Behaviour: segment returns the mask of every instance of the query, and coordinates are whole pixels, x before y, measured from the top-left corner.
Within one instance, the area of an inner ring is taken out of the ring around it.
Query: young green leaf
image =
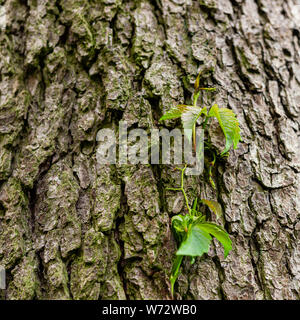
[[[196,215],[197,213],[197,198],[195,198],[193,202],[193,207],[192,205],[191,213],[192,215]]]
[[[193,222],[194,224],[203,223],[206,221],[206,216],[201,214],[202,213],[198,212],[198,216],[196,217],[194,217]]]
[[[222,215],[222,208],[220,204],[216,201],[204,199],[201,199],[202,203],[206,204],[216,215],[217,217],[221,217]]]
[[[177,233],[187,232],[189,222],[190,218],[190,216],[188,215],[183,216],[185,215],[178,214],[180,215],[173,216],[171,222],[173,227]]]
[[[193,133],[194,134],[196,123],[199,118],[202,114],[207,115],[207,109],[206,107],[202,108],[197,106],[188,106],[184,111],[181,116],[182,124],[183,124],[183,128],[186,129],[185,134],[189,141],[191,142],[192,138]],[[195,141],[194,139],[194,143],[195,145]]]
[[[193,205],[192,210],[196,211],[197,205],[197,198],[195,198],[193,202]]]
[[[216,117],[224,133],[226,139],[226,143],[225,148],[221,154],[222,155],[228,151],[232,145],[235,150],[239,141],[241,137],[240,136],[240,130],[238,120],[237,121],[236,116],[233,112],[233,111],[227,108],[219,108],[216,104],[211,107],[211,108],[208,114],[208,117]]]
[[[171,119],[173,119],[180,118],[182,114],[187,108],[189,106],[182,104],[172,108],[162,116],[159,120],[160,121]]]
[[[202,224],[193,224],[189,229],[188,233],[185,239],[181,244],[176,254],[178,255],[195,256],[202,256],[203,253],[207,253],[212,239],[208,232],[207,232],[199,227]]]
[[[221,227],[220,226],[213,223],[207,222],[196,225],[200,228],[199,229],[206,233],[208,233],[212,235],[223,245],[224,249],[224,258],[226,258],[229,252],[232,248],[232,243],[230,238],[227,232]]]

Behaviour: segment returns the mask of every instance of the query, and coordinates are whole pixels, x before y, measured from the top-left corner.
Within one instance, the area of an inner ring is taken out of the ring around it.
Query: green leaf
[[[208,117],[216,117],[224,133],[226,139],[226,143],[225,148],[221,154],[222,155],[228,151],[232,145],[235,150],[240,139],[241,139],[240,134],[240,130],[238,120],[237,121],[236,116],[233,112],[233,111],[227,108],[219,108],[216,104],[211,107],[211,108],[209,112]]]
[[[173,216],[171,222],[172,227],[175,233],[175,237],[178,241],[180,244],[186,236],[186,233],[187,235],[189,225],[193,222],[190,215],[184,215],[178,214],[180,215]]]
[[[177,279],[179,274],[179,270],[182,262],[183,256],[180,256],[178,254],[173,262],[171,273],[170,279],[171,285],[171,290],[172,296],[173,298],[174,289],[174,285]]]
[[[194,129],[195,131],[195,126],[198,119],[202,114],[207,114],[207,109],[206,107],[202,108],[197,106],[187,106],[187,107],[182,114],[181,117],[183,128],[186,129],[185,134],[189,141],[191,142],[193,133]]]
[[[194,224],[197,224],[202,223],[206,221],[206,216],[201,214],[200,212],[196,213],[198,214],[198,216],[194,218]]]
[[[197,205],[197,198],[195,198],[193,204],[192,210],[196,211]]]
[[[217,217],[221,217],[222,215],[222,208],[220,204],[216,201],[204,199],[201,199],[201,201],[205,204],[215,213]]]
[[[175,215],[177,216],[173,216],[171,220],[172,227],[176,230],[180,231],[178,232],[182,232],[184,231],[184,227],[183,216],[181,215]]]
[[[194,147],[195,145],[195,129],[196,123],[198,119],[202,114],[207,115],[207,109],[206,107],[202,108],[197,106],[183,105],[181,104],[171,109],[160,118],[160,122],[161,121],[169,119],[173,119],[181,117],[183,127],[185,130],[185,134],[189,141],[191,142],[192,138],[192,136],[194,136],[193,141],[194,139]]]
[[[193,207],[192,205],[191,213],[193,216],[197,215],[197,198],[195,198],[193,202]]]
[[[188,220],[190,220],[186,218],[190,218],[188,216],[179,215],[173,216],[171,221],[172,225],[176,232],[183,233],[181,232],[186,232],[187,228]]]
[[[159,120],[160,121],[171,119],[180,118],[182,114],[186,109],[189,106],[182,104],[181,104],[174,107],[172,108],[162,116]]]
[[[202,256],[202,254],[208,252],[210,244],[212,239],[210,235],[205,231],[198,226],[202,225],[203,224],[193,224],[189,229],[188,233],[185,239],[181,244],[177,252],[176,251],[176,255],[197,256]]]
[[[229,252],[232,248],[232,243],[230,238],[228,234],[222,227],[210,222],[206,222],[197,225],[199,229],[206,233],[208,233],[212,235],[223,245],[224,249],[224,258],[226,258]]]

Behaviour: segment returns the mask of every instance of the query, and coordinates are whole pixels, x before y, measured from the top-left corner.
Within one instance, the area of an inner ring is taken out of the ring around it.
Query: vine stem
[[[183,169],[179,168],[176,168],[176,169],[181,171],[181,186],[178,188],[165,188],[168,190],[177,191],[181,191],[183,193],[187,208],[188,208],[189,214],[191,214],[191,210],[188,202],[187,196],[184,189],[184,173],[187,166],[185,163],[185,167]]]
[[[189,206],[188,201],[184,188],[184,172],[187,166],[186,164],[185,167],[183,169],[179,169],[181,170],[181,190],[184,196],[187,208],[188,208],[189,214],[191,214],[191,210]]]

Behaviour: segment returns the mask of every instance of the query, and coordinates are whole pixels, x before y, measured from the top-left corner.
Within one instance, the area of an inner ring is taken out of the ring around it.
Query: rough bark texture
[[[147,129],[162,127],[157,118],[174,104],[182,103],[190,98],[195,78],[200,70],[206,74],[205,84],[216,86],[218,91],[212,99],[221,106],[233,109],[241,125],[243,140],[236,151],[231,151],[228,160],[218,163],[214,174],[217,190],[213,190],[205,177],[187,177],[188,194],[220,200],[224,211],[223,224],[230,234],[233,242],[233,250],[224,262],[222,247],[216,242],[209,253],[191,265],[186,261],[176,287],[177,299],[299,299],[300,295],[300,198],[300,147],[299,140],[300,68],[299,60],[300,12],[297,0],[125,0],[84,1],[80,0],[0,0],[0,264],[7,268],[7,289],[1,292],[2,299],[170,299],[168,278],[176,246],[170,228],[170,217],[184,208],[181,193],[166,192],[165,188],[179,182],[179,174],[169,166],[121,165],[99,166],[96,161],[96,132],[103,127],[116,128],[122,118],[132,126]],[[176,122],[168,122],[169,128],[177,126]],[[218,146],[221,135],[212,141]]]

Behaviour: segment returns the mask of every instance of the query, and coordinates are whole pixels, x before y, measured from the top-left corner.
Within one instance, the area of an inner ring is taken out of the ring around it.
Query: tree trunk
[[[6,268],[7,290],[0,290],[2,299],[170,299],[169,275],[176,247],[170,226],[170,217],[183,210],[183,198],[180,193],[166,191],[166,187],[180,183],[179,174],[169,165],[98,165],[96,159],[97,144],[96,135],[100,128],[117,128],[120,119],[127,121],[130,128],[162,128],[159,117],[174,105],[190,100],[196,75],[201,71],[206,84],[218,88],[211,99],[221,107],[229,107],[235,112],[240,123],[242,140],[237,150],[229,152],[228,159],[217,162],[214,173],[215,191],[208,182],[206,175],[185,177],[188,195],[216,199],[222,204],[224,215],[221,222],[232,237],[233,249],[225,261],[222,248],[216,241],[208,254],[198,259],[193,266],[186,260],[175,287],[177,299],[300,299],[300,221],[300,145],[299,141],[300,67],[299,60],[300,28],[300,6],[297,0],[134,0],[70,1],[0,0],[0,264]],[[216,147],[223,137],[216,131],[212,138]],[[168,122],[169,128],[177,127],[177,122]]]

